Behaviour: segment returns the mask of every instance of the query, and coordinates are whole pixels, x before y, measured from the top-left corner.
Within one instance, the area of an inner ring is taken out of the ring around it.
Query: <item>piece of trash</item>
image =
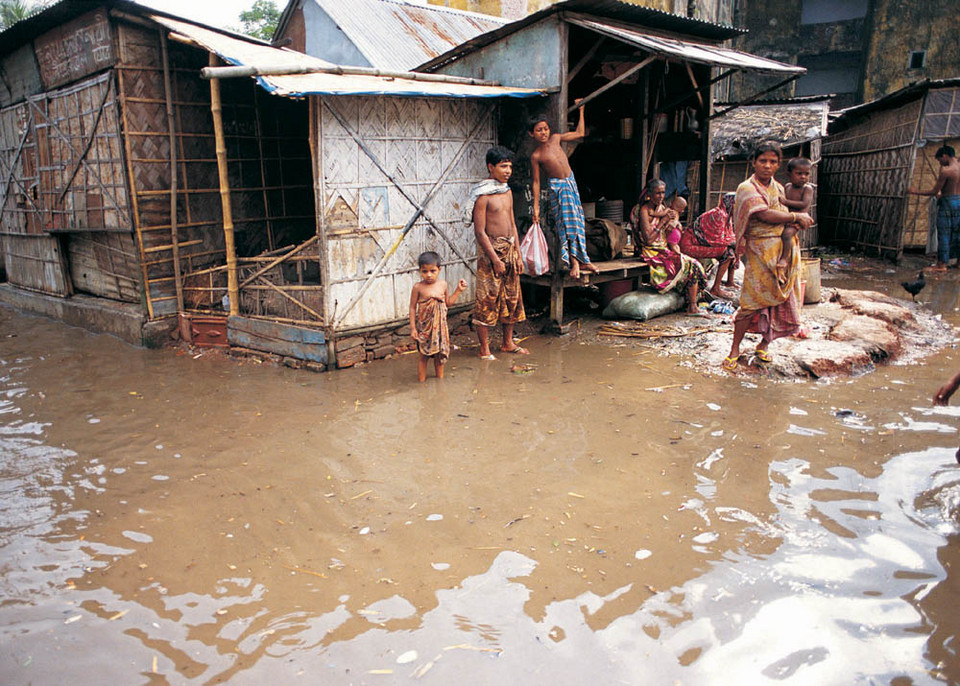
[[[515,374],[527,374],[531,373],[535,371],[535,365],[529,364],[514,364],[510,366],[510,371]]]
[[[79,620],[83,617],[82,616],[78,614],[70,617],[65,620],[63,624],[70,624]]]
[[[368,674],[375,675],[388,675],[393,674],[393,669],[376,669],[368,671]]]
[[[426,517],[426,521],[430,521],[431,522],[436,521],[440,521],[444,518],[442,514],[438,514],[434,513],[436,514],[431,514]]]
[[[531,516],[526,514],[515,518],[511,520],[505,524],[504,528],[507,528],[516,523],[530,517]]]
[[[122,617],[130,611],[126,609],[125,609],[113,615],[108,618],[108,621],[114,621]]]
[[[586,497],[584,496],[574,492],[568,492],[567,495],[572,497],[581,498],[581,499]]]
[[[363,527],[359,532],[358,531],[359,535],[365,535],[369,534],[371,530],[369,526],[365,527]]]
[[[448,563],[444,563],[431,563],[432,569],[439,571],[444,571],[449,569],[451,565]]]
[[[717,404],[713,403],[707,403],[706,405],[708,409],[712,410],[713,411],[719,411],[721,408],[721,406]]]
[[[415,679],[419,679],[431,669],[434,665],[434,661],[430,661],[421,667],[416,670],[413,674]]]
[[[794,415],[805,416],[809,413],[799,408],[794,407],[790,407],[789,412],[790,415]]]
[[[635,559],[639,560],[643,560],[648,558],[652,555],[652,551],[645,549],[640,549],[635,552]]]
[[[418,654],[416,650],[411,650],[405,652],[399,656],[396,660],[397,664],[407,664],[413,662],[418,658]]]
[[[854,411],[847,409],[840,409],[835,411],[835,416],[839,418],[849,417],[855,415]]]

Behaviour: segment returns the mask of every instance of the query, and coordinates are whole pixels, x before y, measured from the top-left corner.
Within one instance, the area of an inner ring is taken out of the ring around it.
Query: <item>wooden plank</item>
[[[289,324],[254,319],[233,315],[228,318],[227,334],[229,344],[324,364],[328,362],[326,338],[323,331],[294,326]]]

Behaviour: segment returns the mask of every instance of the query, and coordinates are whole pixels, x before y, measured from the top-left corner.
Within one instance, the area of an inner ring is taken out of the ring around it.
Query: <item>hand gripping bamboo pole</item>
[[[239,315],[239,293],[237,264],[231,204],[226,151],[223,129],[220,84],[218,79],[210,79],[211,109],[213,119],[220,192],[222,210],[226,257],[229,306],[230,315]],[[214,67],[218,65],[219,59],[214,53],[210,53],[210,66]]]

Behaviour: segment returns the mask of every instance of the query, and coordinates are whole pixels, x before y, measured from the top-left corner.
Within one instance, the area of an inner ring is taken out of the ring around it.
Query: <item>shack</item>
[[[519,227],[528,226],[531,200],[529,158],[533,146],[524,125],[533,113],[546,115],[561,133],[576,125],[577,100],[581,98],[587,113],[587,136],[570,157],[584,203],[602,203],[607,218],[623,223],[648,179],[659,176],[675,187],[687,185],[692,165],[700,170],[696,183],[699,198],[710,197],[711,164],[710,143],[715,116],[713,86],[743,70],[779,75],[778,87],[799,77],[805,69],[726,48],[723,44],[742,32],[731,26],[688,18],[616,0],[565,0],[477,37],[418,67],[418,71],[494,79],[505,85],[543,89],[549,93],[548,101],[505,105],[499,128],[500,141],[518,151],[514,183],[527,189],[517,207]],[[584,283],[562,278],[556,268],[551,279],[551,319],[562,328],[563,289]],[[702,203],[690,207],[691,214],[704,210]]]
[[[470,184],[485,176],[484,151],[496,141],[496,109],[500,97],[539,97],[536,90],[498,87],[480,80],[399,73],[387,76],[336,65],[120,0],[92,3],[65,0],[0,34],[0,64],[6,77],[0,98],[1,234],[9,282],[0,291],[5,301],[140,343],[158,343],[179,323],[183,334],[210,344],[249,348],[320,366],[350,364],[396,352],[420,251],[433,248],[443,255],[447,278],[469,277],[475,269],[476,249],[463,215]]]
[[[491,15],[454,9],[449,7],[403,0],[289,0],[280,18],[273,40],[275,45],[284,46],[337,64],[359,66],[396,71],[409,70],[483,33],[503,26],[507,21]]]
[[[754,172],[749,159],[755,146],[764,141],[771,140],[778,142],[783,149],[785,162],[793,157],[805,157],[812,161],[811,182],[816,187],[822,139],[826,135],[831,95],[798,98],[765,100],[755,104],[734,108],[717,117],[712,131],[711,150],[712,157],[709,206],[716,205],[723,193],[736,191],[737,186]],[[818,226],[817,223],[797,235],[804,250],[818,245]],[[786,167],[784,163],[776,176],[781,183],[787,182]],[[732,105],[717,103],[721,112]],[[811,210],[816,220],[816,195]]]
[[[844,110],[830,125],[829,134],[822,145],[820,210],[821,238],[824,242],[847,246],[863,252],[897,260],[905,250],[935,251],[932,199],[907,194],[909,187],[931,188],[940,170],[933,154],[944,143],[960,150],[960,78],[918,82],[871,102]]]

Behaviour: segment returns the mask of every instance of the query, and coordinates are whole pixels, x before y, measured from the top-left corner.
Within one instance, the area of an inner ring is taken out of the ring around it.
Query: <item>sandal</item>
[[[772,363],[773,359],[772,355],[766,350],[756,349],[753,354],[756,358],[762,362],[767,363]]]
[[[507,349],[501,348],[501,353],[524,355],[530,355],[529,351],[524,348],[520,346],[515,344],[515,347],[511,349]]]
[[[721,364],[721,368],[726,371],[735,371],[737,368],[740,355],[733,357],[726,357]]]

